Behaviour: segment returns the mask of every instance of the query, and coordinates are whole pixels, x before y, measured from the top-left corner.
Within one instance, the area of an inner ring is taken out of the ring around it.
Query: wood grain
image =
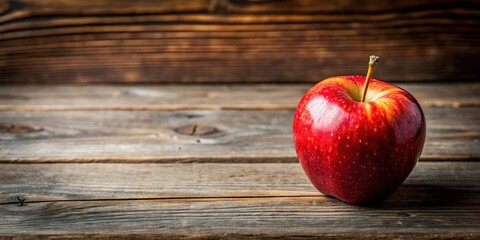
[[[39,164],[28,165],[4,164],[0,165],[4,174],[0,180],[1,193],[14,197],[20,195],[27,198],[21,206],[18,202],[0,204],[0,235],[6,236],[53,235],[58,237],[73,234],[102,234],[142,233],[180,236],[233,238],[240,235],[264,238],[286,236],[301,238],[317,236],[358,238],[377,234],[388,236],[420,236],[424,238],[433,238],[449,236],[455,238],[480,236],[480,210],[477,203],[480,199],[480,162],[420,162],[402,187],[381,205],[369,208],[362,208],[348,205],[316,193],[304,175],[299,164],[175,164],[171,165],[145,164]]]
[[[0,204],[19,204],[19,197],[25,205],[42,202],[71,201],[146,200],[198,199],[203,200],[213,198],[258,198],[281,197],[324,197],[310,183],[298,162],[291,163],[224,164],[220,163],[186,164],[153,164],[149,163],[129,164],[7,164],[0,164]],[[477,183],[480,179],[480,162],[419,162],[414,171],[404,184],[405,189],[414,188],[421,194],[420,188],[433,183],[444,188],[454,188],[476,192],[476,196],[467,202],[480,201],[480,188]],[[397,193],[394,198],[410,198],[413,196],[402,196],[410,193],[402,190]],[[434,201],[433,196],[422,196],[421,201]],[[448,194],[448,192],[439,192],[437,197]],[[415,203],[421,200],[409,199]]]
[[[405,0],[398,4],[365,2],[362,7],[358,7],[358,2],[352,0],[332,1],[325,1],[321,4],[306,0],[293,0],[271,1],[254,0],[236,1],[184,0],[165,0],[160,4],[154,1],[146,0],[137,0],[135,4],[128,0],[105,0],[101,1],[87,0],[46,0],[42,1],[28,0],[17,0],[11,1],[1,0],[0,13],[4,14],[1,22],[5,22],[32,16],[52,15],[54,13],[60,15],[95,15],[102,14],[109,15],[132,14],[139,13],[150,14],[154,13],[161,14],[169,13],[210,12],[243,13],[322,13],[341,14],[346,12],[353,13],[369,13],[402,12],[414,9],[427,9],[432,8],[432,1],[424,1],[420,2],[413,0]],[[438,0],[435,2],[439,7],[452,6],[471,6],[479,1],[462,1],[460,5],[458,0]]]
[[[316,82],[329,76],[340,75],[365,74],[368,55],[374,53],[383,57],[382,66],[377,69],[377,77],[389,81],[476,81],[479,76],[476,70],[480,66],[477,60],[480,49],[478,45],[480,5],[479,0],[463,1],[444,0],[440,1],[403,1],[395,4],[365,1],[360,8],[355,1],[345,0],[340,3],[332,1],[267,1],[227,0],[167,1],[157,2],[147,1],[76,1],[54,0],[43,1],[21,0],[3,0],[0,7],[0,65],[1,83],[125,83],[140,82],[144,83],[201,82]]]
[[[0,111],[0,162],[185,162],[297,162],[293,146],[291,128],[294,110],[186,110],[182,111],[22,111]],[[424,108],[427,121],[427,139],[422,160],[480,160],[480,113],[479,108]]]
[[[472,233],[468,236],[464,236],[464,234],[459,234],[446,232],[434,233],[395,233],[391,234],[387,233],[376,233],[372,234],[364,233],[360,235],[355,232],[350,233],[346,232],[330,234],[316,234],[312,236],[302,235],[300,234],[292,236],[279,235],[275,236],[263,234],[248,235],[232,234],[215,235],[211,234],[184,234],[186,235],[177,234],[173,235],[169,234],[94,234],[72,235],[68,235],[68,239],[156,239],[160,238],[177,239],[348,239],[346,240],[355,239],[363,239],[368,238],[373,239],[373,238],[382,240],[385,239],[393,239],[406,240],[414,238],[417,239],[453,239],[461,237],[462,239],[473,240],[478,238],[477,235]],[[66,235],[42,235],[42,238],[49,239],[65,239]],[[27,236],[15,237],[15,239],[31,239]]]
[[[474,240],[478,239],[479,234],[470,232],[466,234],[455,232],[440,231],[432,232],[396,233],[386,232],[377,232],[371,233],[352,231],[351,232],[317,233],[311,235],[301,234],[288,235],[256,234],[247,234],[237,233],[231,234],[227,233],[221,234],[207,234],[193,233],[187,234],[173,233],[142,233],[138,234],[130,233],[117,234],[113,233],[81,234],[43,234],[39,235],[33,234],[10,234],[6,234],[4,237],[0,236],[1,240],[20,239],[18,240],[43,239],[110,239],[114,240],[119,239],[137,239],[141,240],[146,239],[171,239],[175,240],[180,239],[340,239],[344,240],[361,239],[374,239],[385,240],[396,239],[400,240],[419,239],[445,240],[458,239]]]
[[[48,110],[142,110],[188,110],[211,109],[245,110],[278,109],[295,109],[298,102],[313,84],[247,84],[245,85],[189,85],[188,87],[175,85],[166,85],[162,86],[152,85],[115,86],[111,85],[93,86],[73,86],[69,85],[51,86],[0,86],[0,110],[14,110],[18,111],[31,110],[37,111]],[[424,84],[407,83],[398,85],[413,94],[423,107],[480,107],[480,99],[478,95],[480,91],[480,83],[462,83],[454,84],[450,83]]]
[[[18,197],[25,199],[25,204],[48,201],[109,200],[130,199],[134,200],[151,199],[194,199],[223,198],[277,197],[321,196],[310,183],[303,172],[299,163],[277,164],[269,163],[247,164],[227,164],[215,163],[193,164],[100,164],[92,163],[90,164],[0,164],[0,204],[13,203],[18,203]],[[449,171],[445,166],[453,166],[453,163],[441,163],[437,165],[427,164],[423,163],[418,171],[422,173],[427,172],[424,177],[436,177],[432,173],[441,176],[450,176],[452,172],[459,171],[458,166]],[[468,172],[460,176],[468,175]]]
[[[28,235],[59,234],[63,235],[96,233],[101,234],[126,234],[131,232],[152,234],[175,235],[202,235],[213,236],[226,235],[232,238],[238,235],[273,237],[295,237],[323,235],[357,235],[357,240],[366,235],[383,234],[391,236],[408,233],[412,236],[422,235],[434,240],[444,234],[456,238],[470,237],[474,239],[480,237],[478,221],[479,209],[473,204],[453,204],[441,207],[410,207],[400,204],[394,204],[380,209],[363,209],[339,203],[333,199],[313,197],[305,198],[291,197],[270,199],[211,199],[204,201],[168,201],[152,200],[140,201],[60,202],[31,204],[24,207],[18,207],[14,205],[1,205],[4,218],[0,220],[1,227],[0,235]]]

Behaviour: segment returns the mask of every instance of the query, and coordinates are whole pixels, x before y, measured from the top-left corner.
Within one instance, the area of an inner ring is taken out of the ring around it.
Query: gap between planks
[[[0,157],[0,164],[26,164],[49,163],[55,164],[68,163],[113,163],[111,164],[120,163],[162,163],[166,164],[175,163],[273,163],[271,164],[280,163],[298,163],[298,159],[295,157],[267,157],[263,156],[257,157],[204,157],[160,156],[158,157],[116,157],[112,158],[108,157],[62,158],[50,158],[46,157],[36,158],[4,158]],[[475,162],[480,161],[479,156],[469,156],[471,155],[422,155],[418,161],[447,162],[450,161],[455,162],[459,161],[466,162]]]
[[[296,104],[292,104],[278,105],[279,104],[269,105],[234,105],[220,106],[198,105],[182,105],[154,106],[150,105],[130,106],[65,106],[20,106],[0,105],[0,111],[145,111],[149,110],[156,111],[166,111],[189,110],[292,110],[296,109]],[[421,107],[442,108],[471,108],[480,107],[480,103],[471,103],[449,102],[438,102],[434,103],[423,103]]]
[[[56,200],[46,200],[28,201],[28,198],[24,198],[18,197],[17,201],[5,202],[0,202],[0,205],[17,205],[20,207],[26,204],[49,203],[76,202],[100,202],[123,201],[141,201],[164,202],[184,202],[209,201],[213,202],[218,201],[233,201],[237,200],[242,201],[248,201],[258,199],[266,199],[289,198],[304,199],[318,198],[326,198],[333,199],[332,197],[326,196],[319,193],[318,194],[302,195],[281,195],[283,196],[275,195],[249,196],[197,196],[199,197],[190,196],[176,197],[172,196],[145,198],[116,198],[80,199]]]
[[[296,104],[286,104],[282,105],[276,104],[268,104],[260,105],[262,104],[250,105],[228,105],[224,106],[218,105],[198,105],[193,104],[189,105],[145,105],[131,106],[127,105],[121,106],[69,106],[65,105],[53,106],[22,106],[0,105],[0,111],[146,111],[150,110],[155,111],[166,111],[189,110],[292,110],[296,108]],[[480,107],[480,104],[470,103],[463,104],[459,103],[443,103],[434,105],[437,107]]]

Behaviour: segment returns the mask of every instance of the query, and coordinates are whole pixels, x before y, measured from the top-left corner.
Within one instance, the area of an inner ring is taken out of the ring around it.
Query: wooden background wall
[[[375,76],[387,81],[474,81],[478,79],[480,66],[480,1],[426,0],[381,1],[329,0],[322,1],[304,0],[267,1],[257,0],[136,0],[0,0],[0,83],[18,84],[29,83],[167,83],[190,82],[315,82],[333,75],[365,74],[368,56],[374,52],[383,58]]]

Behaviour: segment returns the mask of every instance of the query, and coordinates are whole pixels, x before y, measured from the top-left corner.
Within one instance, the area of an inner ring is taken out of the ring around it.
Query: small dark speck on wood
[[[27,200],[26,198],[21,196],[17,196],[18,204],[19,207],[24,206],[26,200]]]
[[[192,131],[190,135],[193,135],[191,136],[195,135],[196,131],[198,127],[198,125],[194,125],[192,129]]]

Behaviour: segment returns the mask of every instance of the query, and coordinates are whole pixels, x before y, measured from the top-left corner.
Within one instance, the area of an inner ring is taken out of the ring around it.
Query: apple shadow
[[[449,207],[453,207],[471,203],[475,203],[475,199],[479,199],[480,192],[474,187],[465,186],[465,188],[455,188],[450,186],[430,184],[403,184],[400,188],[384,201],[376,205],[369,207],[390,209],[395,208],[428,208]]]

